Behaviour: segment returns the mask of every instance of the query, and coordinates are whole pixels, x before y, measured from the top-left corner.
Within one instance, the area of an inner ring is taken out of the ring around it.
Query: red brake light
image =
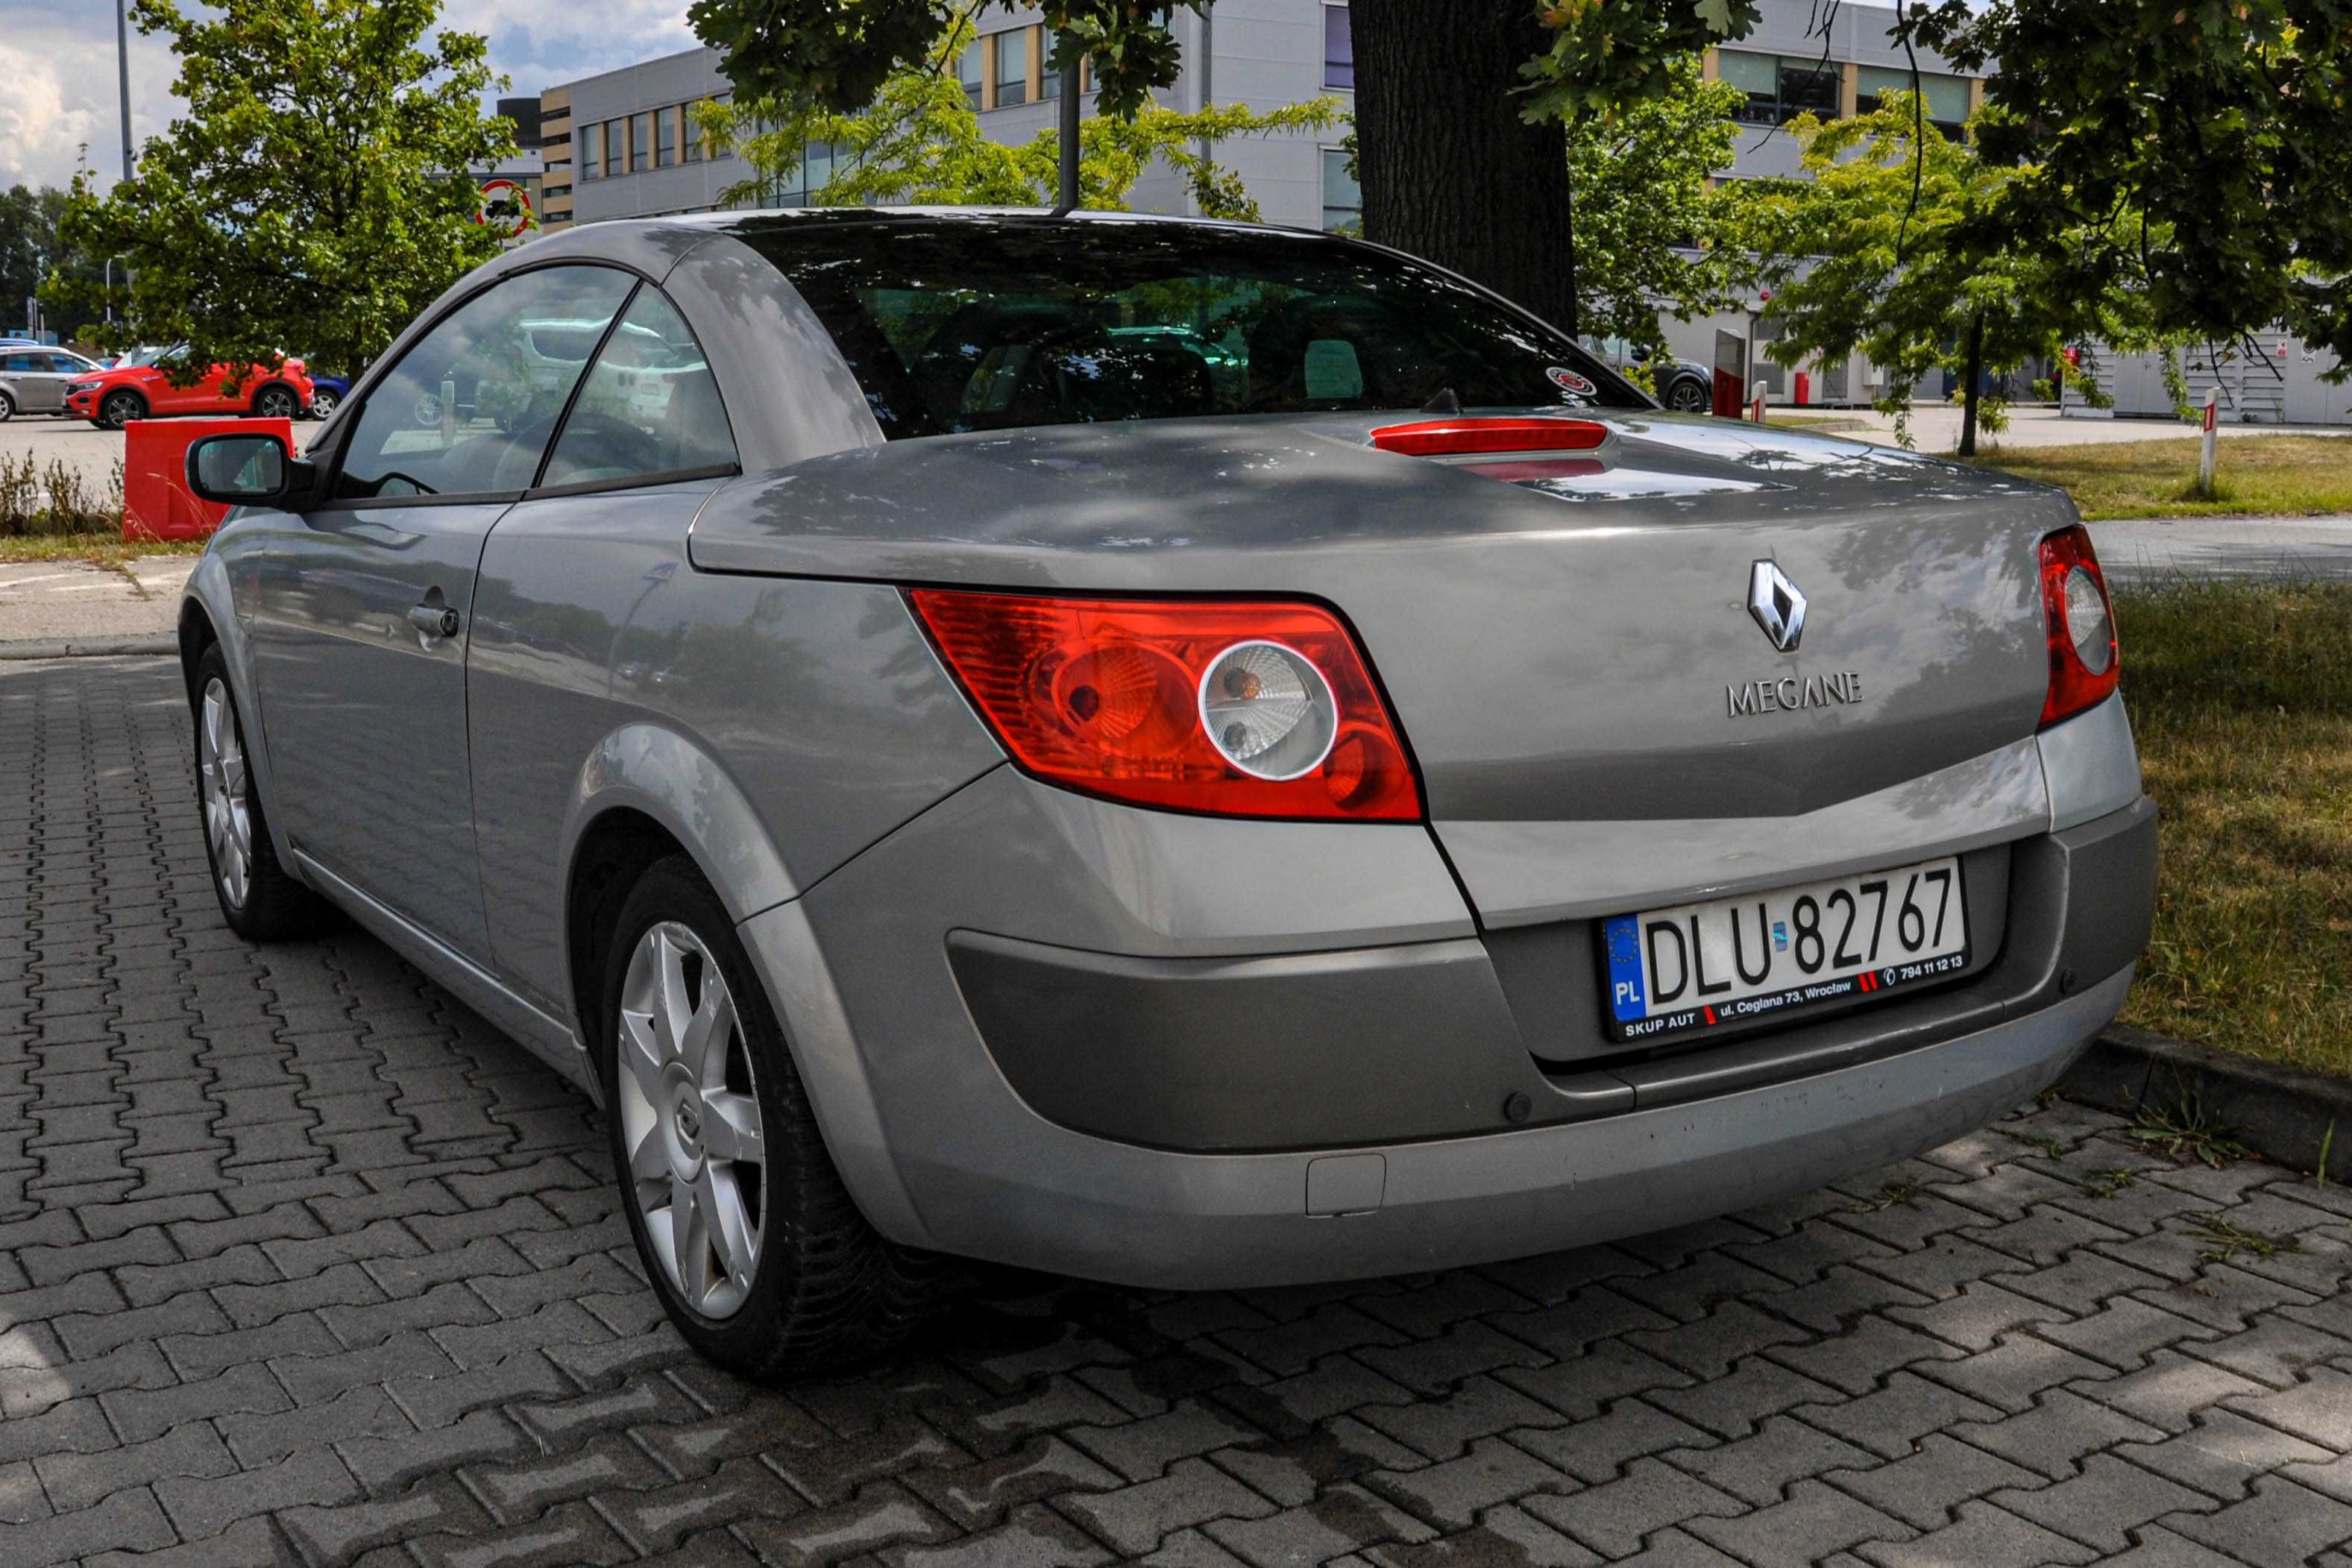
[[[1418,821],[1422,803],[1399,734],[1350,632],[1328,610],[1301,602],[1041,597],[979,591],[910,590],[908,597],[944,659],[999,739],[1024,771],[1056,785],[1127,802],[1214,814],[1277,818]]]
[[[1483,453],[1589,450],[1601,445],[1609,434],[1607,426],[1591,421],[1558,417],[1444,418],[1375,428],[1370,438],[1375,448],[1407,455],[1432,457]]]
[[[2119,656],[2112,606],[2088,530],[2079,524],[2044,537],[2040,545],[2040,571],[2049,658],[2049,680],[2041,723],[2046,727],[2101,703],[2116,689],[2119,678]]]

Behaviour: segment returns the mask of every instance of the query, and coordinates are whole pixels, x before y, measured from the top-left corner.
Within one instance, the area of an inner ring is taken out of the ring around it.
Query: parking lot
[[[252,950],[218,921],[193,808],[184,703],[171,663],[152,657],[0,664],[0,1563],[987,1563],[1654,1564],[2352,1563],[2352,1194],[2258,1162],[2177,1163],[2137,1145],[2115,1119],[2050,1103],[1915,1161],[1782,1206],[1611,1246],[1429,1277],[1236,1295],[1139,1292],[997,1271],[890,1362],[839,1379],[774,1392],[743,1386],[686,1355],[642,1280],[611,1189],[600,1120],[587,1102],[366,936]]]

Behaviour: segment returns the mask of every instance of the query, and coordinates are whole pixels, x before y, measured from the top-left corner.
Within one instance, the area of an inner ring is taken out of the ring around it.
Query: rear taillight
[[[2112,606],[2087,529],[2077,524],[2045,537],[2040,543],[2040,571],[2046,627],[2050,674],[2041,724],[2047,727],[2101,703],[2117,688],[2119,659]]]
[[[1199,812],[1252,817],[1409,821],[1422,815],[1418,793],[1401,738],[1351,633],[1328,609],[1299,602],[1069,598],[921,589],[908,597],[948,664],[999,739],[1024,770],[1052,783],[1123,801]]]
[[[1419,421],[1378,428],[1370,432],[1370,441],[1377,449],[1406,455],[1434,457],[1504,453],[1587,451],[1602,445],[1609,434],[1607,426],[1591,421],[1555,416],[1521,416],[1514,417],[1451,417]]]

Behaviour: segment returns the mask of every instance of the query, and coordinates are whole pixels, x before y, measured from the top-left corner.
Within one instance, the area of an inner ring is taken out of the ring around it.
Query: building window
[[[1028,65],[1027,28],[994,34],[992,41],[995,57],[995,86],[994,107],[1009,107],[1027,102]]]
[[[1324,37],[1324,60],[1323,85],[1327,88],[1352,90],[1355,85],[1350,13],[1345,5],[1326,5],[1323,8]]]
[[[1747,93],[1748,102],[1738,117],[1748,123],[1778,125],[1808,111],[1826,120],[1838,117],[1841,106],[1842,66],[1817,57],[1783,57],[1723,48],[1717,52],[1719,78]]]
[[[617,120],[603,122],[604,159],[605,175],[609,177],[620,174],[626,171],[625,146],[625,122]]]
[[[642,112],[630,117],[630,167],[633,172],[649,168],[650,114]]]
[[[1970,93],[1968,78],[1924,71],[1919,74],[1919,89],[1925,100],[1923,107],[1927,120],[1951,140],[1959,140],[1968,116]],[[1882,94],[1908,91],[1912,89],[1911,73],[1906,68],[1864,66],[1858,69],[1858,108],[1866,113],[1877,108]]]
[[[715,150],[712,154],[713,160],[722,160],[730,159],[735,155],[731,147],[723,146]],[[714,96],[709,101],[719,105],[727,105],[731,103],[731,93],[722,93]]]
[[[677,162],[677,123],[679,111],[672,107],[654,110],[655,129],[655,167],[668,167]]]
[[[1061,92],[1061,76],[1050,58],[1050,42],[1040,30],[1040,62],[1039,83],[1041,99],[1057,99]]]
[[[579,178],[584,182],[602,177],[602,152],[603,127],[593,123],[582,128],[578,137],[579,159]]]
[[[835,149],[830,142],[813,142],[806,145],[802,168],[802,186],[807,196],[813,199],[832,179],[835,167]]]
[[[683,162],[693,163],[703,161],[705,154],[705,138],[701,127],[696,122],[693,105],[686,105],[678,110],[681,124]]]
[[[983,57],[984,42],[976,39],[963,53],[959,62],[960,80],[970,107],[976,111],[982,107]]]
[[[1349,154],[1341,148],[1322,148],[1322,227],[1326,232],[1360,233],[1362,203],[1360,183],[1348,169]]]

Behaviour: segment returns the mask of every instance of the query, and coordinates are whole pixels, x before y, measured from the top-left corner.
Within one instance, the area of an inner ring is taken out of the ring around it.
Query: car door
[[[63,412],[65,390],[72,382],[96,374],[96,367],[89,361],[68,353],[52,351],[47,355],[48,370],[41,378],[45,397],[42,412],[56,413]]]
[[[323,499],[287,524],[264,552],[252,638],[278,793],[272,803],[304,857],[457,951],[479,961],[488,950],[470,801],[465,666],[479,561],[492,525],[533,484],[578,371],[558,385],[543,384],[520,349],[522,319],[555,311],[609,323],[636,281],[632,276],[598,266],[558,265],[511,275],[450,308],[373,387],[329,467]],[[432,424],[418,421],[419,405],[460,378],[478,388],[472,408],[461,414],[451,398]]]
[[[36,367],[37,355],[27,351],[0,352],[0,392],[5,392],[18,413],[26,413],[44,412],[42,378]],[[44,364],[47,356],[37,356]]]

